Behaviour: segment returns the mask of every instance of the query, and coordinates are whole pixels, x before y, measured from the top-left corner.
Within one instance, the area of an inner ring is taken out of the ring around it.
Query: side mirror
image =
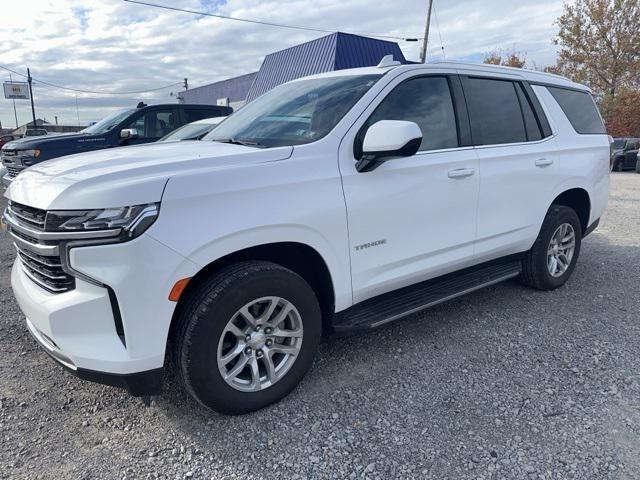
[[[121,130],[119,135],[120,139],[124,140],[127,139],[134,139],[138,137],[138,133],[137,129],[133,128],[131,129],[123,129]]]
[[[396,157],[401,157],[412,156],[417,152],[422,142],[423,135],[419,127],[415,122],[394,120],[381,120],[370,126],[367,131],[364,138],[362,148],[362,156],[358,161],[355,168],[360,172],[365,172],[372,171],[387,160]]]

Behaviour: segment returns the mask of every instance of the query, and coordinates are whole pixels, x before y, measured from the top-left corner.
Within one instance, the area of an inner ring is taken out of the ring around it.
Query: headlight
[[[137,237],[149,228],[155,221],[159,213],[159,203],[152,203],[132,206],[113,208],[85,210],[51,211],[47,212],[45,230],[50,231],[73,232],[82,232],[121,229],[120,240],[125,241]]]
[[[21,156],[32,157],[36,158],[40,155],[41,151],[40,149],[30,149],[28,150],[20,150],[16,153]]]

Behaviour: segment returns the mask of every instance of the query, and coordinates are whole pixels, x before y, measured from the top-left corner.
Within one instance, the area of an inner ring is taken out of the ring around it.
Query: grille
[[[6,165],[5,166],[9,178],[15,178],[23,169],[18,167]]]
[[[19,204],[20,203],[10,202],[8,207],[9,213],[20,221],[20,223],[26,224],[31,227],[40,230],[44,230],[45,226],[46,212],[47,211]]]
[[[7,208],[7,213],[9,232],[13,237],[20,264],[24,272],[32,281],[45,290],[51,293],[61,293],[75,289],[75,278],[64,271],[60,255],[60,242],[52,240],[40,240],[38,231],[45,231],[46,211],[23,205],[14,202],[10,202]],[[19,228],[13,228],[13,223]]]
[[[23,270],[31,280],[46,290],[52,293],[60,293],[75,289],[75,282],[74,278],[63,271],[61,262],[59,256],[45,256],[39,255],[24,248],[16,246]]]

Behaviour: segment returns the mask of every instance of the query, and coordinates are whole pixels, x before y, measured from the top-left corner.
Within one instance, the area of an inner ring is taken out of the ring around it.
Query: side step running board
[[[490,262],[403,288],[365,301],[334,315],[332,325],[335,333],[339,335],[352,333],[364,330],[372,329],[465,294],[503,281],[518,276],[521,271],[521,263],[519,258],[509,257],[501,260]]]

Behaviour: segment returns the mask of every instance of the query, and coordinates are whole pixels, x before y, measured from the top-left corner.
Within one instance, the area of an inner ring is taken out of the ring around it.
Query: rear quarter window
[[[555,87],[547,87],[551,94],[558,103],[575,130],[579,134],[606,134],[605,128],[594,101],[589,93]]]

